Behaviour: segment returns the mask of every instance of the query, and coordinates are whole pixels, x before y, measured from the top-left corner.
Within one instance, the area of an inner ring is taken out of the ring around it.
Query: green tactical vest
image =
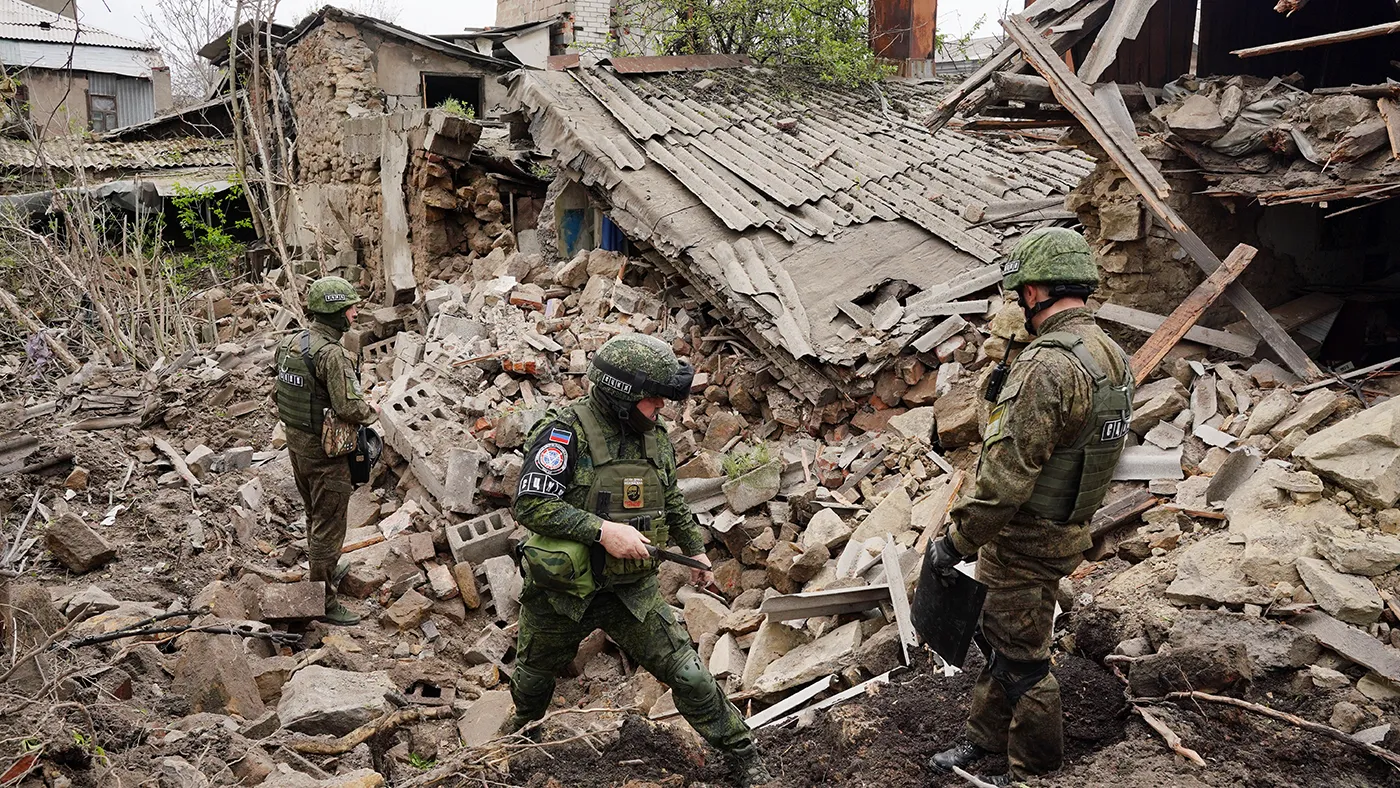
[[[1093,405],[1086,425],[1071,445],[1056,448],[1042,469],[1030,498],[1022,507],[1022,511],[1058,522],[1075,523],[1086,521],[1097,511],[1104,499],[1123,448],[1131,419],[1133,389],[1131,373],[1125,382],[1115,385],[1101,370],[1081,338],[1069,332],[1052,332],[1033,341],[1027,348],[1052,347],[1071,353],[1091,377]]]
[[[660,447],[654,430],[643,437],[643,458],[627,460],[613,458],[605,438],[607,433],[594,411],[582,402],[572,408],[586,438],[594,469],[594,481],[588,492],[586,504],[590,512],[614,522],[629,523],[639,517],[646,518],[647,526],[639,529],[658,549],[666,547],[669,531],[666,522],[665,491],[660,474]],[[616,585],[637,582],[656,570],[658,562],[654,559],[624,560],[606,554],[603,573]]]
[[[325,337],[304,330],[285,339],[279,344],[276,358],[277,370],[275,396],[280,420],[288,426],[320,436],[324,409],[329,406],[330,398],[325,384],[318,378],[313,361],[323,349],[333,343]]]
[[[641,531],[655,546],[665,548],[669,534],[665,519],[665,491],[658,471],[660,447],[654,432],[643,437],[643,459],[617,460],[608,449],[605,430],[591,409],[580,403],[572,408],[589,447],[596,477],[586,496],[587,510],[609,521],[628,523],[636,517],[646,517],[649,525]],[[521,546],[524,567],[534,583],[543,588],[585,599],[595,592],[603,579],[620,586],[639,581],[655,570],[658,562],[654,559],[628,560],[614,558],[599,546],[532,533]],[[597,564],[594,555],[603,557]],[[601,569],[601,578],[594,572]]]

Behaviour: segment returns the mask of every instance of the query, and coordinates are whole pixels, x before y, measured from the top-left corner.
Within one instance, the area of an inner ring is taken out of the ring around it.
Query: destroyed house
[[[814,403],[859,396],[875,373],[907,350],[929,353],[966,327],[961,314],[986,313],[988,301],[969,298],[1000,280],[996,260],[1024,227],[1014,223],[1064,218],[1063,199],[1090,171],[1094,162],[1073,150],[1043,150],[961,133],[930,134],[919,121],[933,109],[937,88],[904,83],[846,89],[808,79],[798,71],[752,67],[729,57],[614,59],[596,66],[510,75],[511,101],[539,150],[554,157],[563,172],[555,184],[554,217],[561,256],[602,244],[617,250],[622,235],[632,257],[646,257],[719,312],[772,362],[795,397]]]
[[[378,19],[327,6],[304,19],[281,38],[289,63],[304,63],[324,71],[328,80],[351,78],[357,86],[366,81],[371,94],[366,105],[351,109],[352,117],[438,107],[452,100],[459,103],[478,119],[495,119],[500,113],[506,91],[495,78],[521,65],[480,53],[475,45],[468,46],[433,36],[417,33]]]
[[[153,46],[77,23],[74,2],[60,3],[60,12],[18,0],[0,0],[0,62],[6,74],[0,89],[6,104],[4,125],[13,131],[22,123],[33,123],[37,135],[45,137],[92,131],[103,132],[148,120],[172,106],[170,76],[158,49]]]
[[[1150,334],[1164,325],[1191,329],[1179,346],[1166,328],[1147,343],[1155,353],[1174,347],[1182,357],[1203,357],[1207,350],[1231,358],[1259,356],[1280,361],[1302,379],[1317,378],[1323,367],[1359,367],[1395,357],[1400,350],[1400,236],[1400,206],[1400,82],[1393,80],[1400,35],[1400,9],[1388,1],[1288,0],[1196,3],[1167,0],[1039,0],[1001,23],[1008,36],[999,50],[941,100],[927,122],[934,129],[1007,135],[1030,134],[1087,152],[1098,161],[1095,171],[1065,202],[1084,225],[1104,272],[1101,318]],[[1139,377],[1150,374],[1157,361],[1142,357]]]

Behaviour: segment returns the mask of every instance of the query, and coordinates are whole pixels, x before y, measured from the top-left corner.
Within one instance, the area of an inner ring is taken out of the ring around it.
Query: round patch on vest
[[[540,470],[550,474],[555,474],[563,470],[567,463],[567,456],[565,451],[562,447],[555,445],[547,445],[538,450],[535,456],[535,463]]]

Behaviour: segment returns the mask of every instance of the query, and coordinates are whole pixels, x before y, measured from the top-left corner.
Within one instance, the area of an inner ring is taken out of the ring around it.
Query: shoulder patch
[[[1003,432],[1006,414],[1009,407],[1009,402],[1003,401],[991,410],[988,420],[983,441],[984,445],[989,445],[1004,437]]]
[[[547,439],[551,442],[567,446],[573,439],[573,434],[570,430],[560,427],[552,427]]]
[[[561,446],[554,444],[546,444],[537,451],[534,458],[535,464],[540,470],[552,475],[561,472],[567,465],[567,454]]]

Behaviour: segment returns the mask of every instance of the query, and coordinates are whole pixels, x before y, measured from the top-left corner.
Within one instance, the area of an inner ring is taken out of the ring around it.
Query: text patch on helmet
[[[625,478],[623,481],[623,507],[629,509],[644,508],[644,484],[642,478]]]
[[[327,303],[336,302],[342,302],[347,300],[347,295],[343,293],[326,293],[323,297],[323,301]]]
[[[1000,268],[1003,277],[1016,273],[1021,269],[1021,260],[1014,258],[1007,258],[1002,261]]]
[[[280,381],[296,387],[305,387],[305,380],[303,376],[291,372],[285,369],[280,369],[276,378]]]
[[[1104,423],[1101,432],[1101,442],[1111,442],[1119,440],[1125,437],[1129,428],[1129,422],[1124,418]]]
[[[567,455],[564,449],[557,445],[547,444],[537,451],[535,457],[535,464],[540,470],[552,475],[560,473],[567,467]]]
[[[605,372],[600,372],[599,380],[602,384],[607,386],[622,394],[627,395],[634,393],[633,385]]]

